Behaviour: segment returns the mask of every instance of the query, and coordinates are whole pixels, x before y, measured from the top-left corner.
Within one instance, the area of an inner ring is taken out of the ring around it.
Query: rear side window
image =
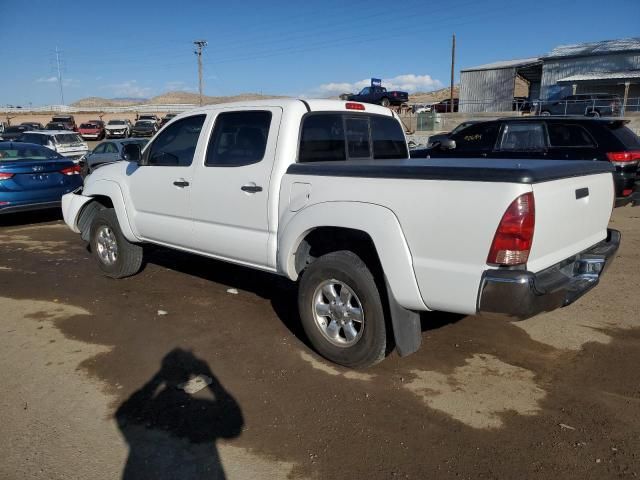
[[[78,135],[74,134],[58,134],[54,136],[56,141],[59,144],[80,143],[82,140]]]
[[[270,111],[243,111],[222,113],[217,116],[215,126],[209,144],[205,164],[207,166],[242,166],[257,163],[264,159],[272,115]]]
[[[549,123],[547,126],[549,137],[550,145],[554,147],[595,147],[595,142],[584,128],[578,125]]]
[[[301,134],[299,157],[299,162],[332,161],[343,161],[347,159],[398,159],[409,158],[403,131],[398,121],[391,117],[371,115],[325,114],[311,114],[304,119]]]
[[[45,135],[31,134],[26,133],[28,134],[23,134],[20,139],[23,142],[27,143],[31,143],[41,145],[46,145],[48,140],[46,136]]]
[[[545,134],[543,125],[535,123],[523,123],[519,124],[513,123],[507,123],[504,127],[500,145],[500,150],[515,151],[539,150],[545,148]]]
[[[173,124],[164,130],[154,141],[149,150],[149,154],[147,164],[155,166],[168,166],[187,167],[192,164],[200,133],[206,117],[206,115],[195,115],[183,119]]]
[[[479,151],[488,151],[492,150],[495,144],[498,131],[498,124],[494,122],[482,123],[469,126],[460,131],[451,137],[456,143],[456,151],[468,152]]]
[[[610,130],[619,141],[623,144],[625,148],[635,150],[640,149],[640,138],[632,130],[620,123],[614,123],[610,128]]]

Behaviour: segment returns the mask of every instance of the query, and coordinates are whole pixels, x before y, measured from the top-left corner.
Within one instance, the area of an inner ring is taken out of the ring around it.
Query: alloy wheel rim
[[[112,265],[117,261],[118,255],[118,247],[116,238],[114,232],[109,226],[104,225],[98,228],[96,236],[96,244],[98,257],[103,264],[108,265]]]
[[[316,326],[325,338],[333,345],[344,348],[353,346],[361,339],[365,325],[364,310],[358,297],[351,287],[339,280],[331,279],[321,283],[314,292],[312,309]]]

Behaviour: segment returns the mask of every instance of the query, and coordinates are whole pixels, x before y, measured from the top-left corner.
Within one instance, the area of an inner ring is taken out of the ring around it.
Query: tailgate
[[[535,228],[533,242],[526,268],[533,272],[538,272],[572,256],[592,246],[607,237],[607,226],[612,212],[614,197],[614,187],[610,172],[562,179],[533,184],[535,203]]]

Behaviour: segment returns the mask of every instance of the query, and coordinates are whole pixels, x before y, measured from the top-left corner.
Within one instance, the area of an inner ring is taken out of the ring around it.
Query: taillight
[[[628,165],[636,163],[640,160],[640,150],[629,150],[631,151],[609,152],[607,154],[608,159],[614,164],[620,166]]]
[[[633,189],[623,189],[622,195],[624,196],[628,196],[632,194],[633,193]]]
[[[81,167],[78,165],[74,165],[74,166],[63,169],[60,172],[65,175],[73,175],[80,174],[81,172]]]
[[[517,265],[526,263],[531,249],[535,224],[535,204],[533,192],[529,192],[519,196],[513,201],[504,214],[496,231],[487,260],[487,264],[508,265]]]
[[[12,173],[0,173],[0,181],[3,180],[9,179],[13,177],[15,175]]]
[[[365,110],[365,106],[363,104],[352,102],[347,102],[345,106],[346,106],[346,109],[353,110],[359,110],[363,111]]]

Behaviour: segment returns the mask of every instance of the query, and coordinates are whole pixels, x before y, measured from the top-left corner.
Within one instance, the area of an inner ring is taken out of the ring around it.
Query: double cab
[[[102,166],[87,177],[83,188],[62,197],[64,222],[89,243],[99,269],[108,277],[121,278],[136,274],[143,266],[143,244],[156,244],[280,275],[298,284],[298,310],[303,327],[314,348],[329,360],[352,368],[376,364],[394,345],[401,356],[414,352],[421,343],[420,312],[435,310],[461,314],[522,319],[572,303],[596,285],[616,253],[621,234],[607,228],[613,205],[612,164],[605,162],[468,159],[410,160],[400,119],[389,108],[349,101],[277,99],[201,107],[178,115],[162,128],[142,150],[136,143],[124,147],[125,161]]]
[[[364,87],[359,93],[350,95],[347,96],[347,100],[377,104],[387,107],[392,106],[398,106],[408,101],[408,93],[403,91],[388,91],[385,87],[377,86],[372,86],[368,87]]]

